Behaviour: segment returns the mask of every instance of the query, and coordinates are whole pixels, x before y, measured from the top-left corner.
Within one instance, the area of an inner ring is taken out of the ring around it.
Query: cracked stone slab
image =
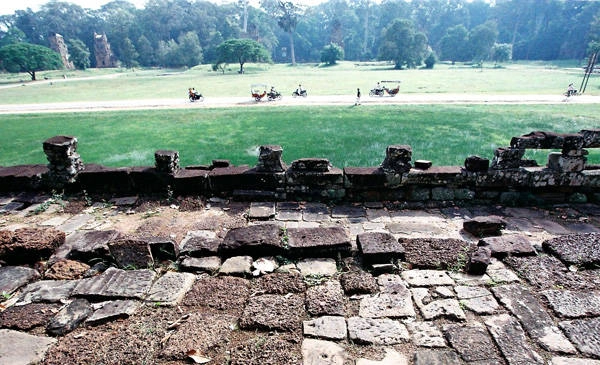
[[[386,345],[390,345],[408,342],[410,338],[408,331],[404,325],[398,321],[387,318],[374,318],[350,317],[348,320],[348,332],[350,340],[356,342],[365,344]]]
[[[503,355],[509,364],[537,364],[542,365],[545,363],[542,357],[530,347],[524,332],[518,321],[513,317],[507,314],[501,314],[488,317],[485,321],[487,327]]]
[[[600,331],[598,330],[600,327],[600,318],[593,318],[589,319],[581,319],[569,321],[564,321],[559,323],[560,328],[565,332],[567,336],[575,345],[580,352],[585,355],[591,356],[596,358],[600,358]]]
[[[303,216],[303,220],[307,222],[321,222],[326,221],[330,219],[329,213],[329,209],[326,204],[320,203],[307,203],[304,208],[303,213],[302,211]]]
[[[46,302],[52,302],[50,303],[60,302],[68,299],[78,282],[77,280],[44,280],[40,281],[37,281],[24,287],[18,300],[17,305],[22,305],[27,303]]]
[[[0,269],[0,293],[3,292],[8,294],[12,293],[24,285],[40,276],[36,270],[27,267],[15,266],[2,266]]]
[[[206,257],[185,257],[180,264],[181,270],[188,271],[199,271],[211,273],[217,272],[220,268],[222,263],[220,256],[208,256]]]
[[[131,300],[116,300],[114,301],[109,301],[93,304],[92,307],[97,309],[86,319],[85,323],[91,325],[95,325],[120,318],[127,318],[135,313],[140,305],[139,301]]]
[[[303,365],[344,365],[348,357],[343,347],[334,342],[307,338],[303,340],[302,347]]]
[[[479,246],[488,247],[491,251],[492,256],[495,257],[502,258],[508,255],[515,256],[520,256],[535,255],[535,249],[527,237],[523,235],[501,235],[503,236],[491,237],[487,237],[480,240],[478,244]]]
[[[547,240],[542,243],[542,247],[556,256],[567,265],[575,265],[592,268],[600,265],[600,250],[598,250],[598,242],[600,239],[600,233],[582,233],[584,234],[563,235]]]
[[[349,255],[352,247],[349,236],[345,229],[339,226],[333,227],[305,228],[291,228],[287,230],[288,240],[288,247],[290,254],[301,257],[326,257],[337,256],[338,253],[344,256]]]
[[[93,215],[84,213],[85,214],[80,214],[72,217],[66,221],[61,225],[56,228],[66,233],[70,233],[74,232],[90,222],[96,218]]]
[[[303,322],[303,332],[305,336],[310,336],[323,339],[342,340],[346,338],[347,334],[347,327],[345,318],[340,316],[324,316]]]
[[[399,275],[393,274],[382,274],[377,277],[377,283],[379,287],[380,292],[390,294],[409,294],[406,284]]]
[[[149,291],[146,301],[149,302],[160,303],[160,305],[165,305],[172,306],[180,303],[184,296],[191,288],[194,283],[196,278],[194,274],[173,272],[169,271],[162,276],[154,283]]]
[[[247,276],[252,273],[252,265],[253,261],[251,256],[235,256],[227,259],[223,262],[219,270],[220,274],[228,275]]]
[[[297,267],[300,272],[303,276],[331,276],[337,273],[337,268],[336,261],[331,258],[315,258],[313,259],[310,258],[301,260],[297,263]]]
[[[408,365],[408,360],[403,354],[399,353],[393,349],[385,348],[386,356],[380,361],[365,359],[361,358],[356,360],[356,365]]]
[[[402,278],[411,286],[434,286],[455,285],[455,282],[447,275],[445,271],[435,270],[408,270],[401,273]]]
[[[93,310],[90,304],[86,299],[79,298],[76,299],[60,310],[48,324],[46,330],[49,334],[61,336],[74,330],[93,312]]]
[[[456,286],[455,289],[460,303],[468,309],[480,315],[487,314],[494,314],[499,307],[500,306],[490,291],[482,287],[466,286]]]
[[[53,338],[42,336],[36,336],[21,332],[7,329],[0,329],[0,361],[2,364],[19,365],[25,365],[41,363],[43,360],[47,351],[57,340]]]
[[[529,335],[545,349],[551,351],[571,354],[576,352],[574,347],[554,324],[554,322],[547,312],[528,289],[518,284],[512,284],[492,288],[493,293],[510,312],[518,318]]]
[[[274,256],[283,254],[284,250],[283,241],[283,231],[278,224],[267,223],[244,227],[234,228],[230,229],[219,246],[219,252],[227,256],[242,256],[246,255],[255,257],[266,256]]]
[[[104,231],[97,231],[75,232],[66,237],[65,244],[69,249],[67,257],[83,261],[87,261],[96,258],[105,258],[109,257],[109,251],[108,244],[119,237],[120,233],[115,230],[106,230]]]
[[[424,349],[420,350],[417,350],[414,356],[414,365],[436,365],[457,364],[461,362],[458,356],[454,351],[446,350],[439,350]]]
[[[407,323],[407,327],[412,336],[412,341],[415,345],[420,347],[437,348],[446,347],[446,342],[442,333],[434,323],[428,322],[413,322],[411,323]]]
[[[314,315],[344,315],[344,293],[338,280],[329,280],[319,285],[309,287],[306,291],[306,308],[309,314]]]
[[[429,320],[440,318],[448,318],[456,320],[465,320],[466,316],[457,299],[440,299],[436,300],[432,299],[427,288],[412,288],[410,290],[416,305],[422,313],[424,319]]]
[[[489,361],[492,363],[500,363],[501,361],[496,351],[496,347],[493,342],[486,329],[483,325],[477,323],[475,324],[453,324],[444,326],[443,330],[446,337],[453,348],[458,352],[462,359],[468,362],[483,361]]]
[[[583,292],[564,290],[548,290],[542,291],[542,295],[545,297],[553,311],[559,316],[565,318],[575,318],[600,316],[600,292]]]
[[[275,215],[275,202],[251,202],[250,207],[248,213],[248,218],[250,219],[267,220],[273,218]]]
[[[217,238],[216,233],[208,230],[199,230],[197,231],[189,231],[181,242],[180,245],[180,255],[185,256],[197,257],[210,256],[217,256],[218,250],[221,240]]]
[[[405,250],[401,243],[392,235],[386,232],[367,232],[357,235],[357,245],[363,256],[364,260],[370,263],[387,263],[394,259],[400,259],[404,257]]]
[[[360,301],[359,310],[359,316],[366,318],[380,318],[384,317],[395,318],[416,317],[410,293],[408,290],[402,293],[396,294],[381,293],[365,297]]]
[[[516,273],[515,273],[504,265],[503,262],[493,258],[487,268],[486,273],[491,281],[498,284],[506,284],[519,282],[520,280]]]
[[[148,270],[135,270],[127,271],[111,267],[99,276],[90,278],[82,279],[73,290],[72,295],[81,297],[96,298],[130,298],[143,299],[146,295],[151,287],[155,277],[155,272]]]

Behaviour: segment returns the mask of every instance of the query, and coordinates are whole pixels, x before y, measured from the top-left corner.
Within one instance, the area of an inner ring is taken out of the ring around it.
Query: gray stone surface
[[[563,290],[547,290],[541,292],[548,302],[550,307],[559,316],[565,318],[575,318],[596,316],[600,316],[600,292],[582,292]]]
[[[345,339],[347,335],[347,327],[345,318],[341,316],[324,316],[303,322],[303,331],[304,335],[323,339],[340,340]]]
[[[302,343],[302,349],[303,365],[344,365],[348,357],[343,347],[333,342],[314,339],[304,339]]]
[[[476,324],[455,324],[445,325],[443,329],[444,333],[450,344],[466,362],[483,361],[494,361],[500,364],[500,359],[496,351],[496,347],[493,342],[484,326],[478,323]]]
[[[508,255],[516,256],[533,255],[535,254],[535,250],[527,237],[519,234],[513,234],[511,235],[505,235],[494,237],[487,237],[480,240],[478,245],[481,246],[488,247],[491,251],[492,256],[497,257],[504,257]]]
[[[27,267],[15,266],[4,266],[0,268],[0,293],[4,292],[8,294],[12,293],[16,290],[22,286],[35,279],[39,277],[39,273],[35,270]]]
[[[140,305],[139,301],[131,300],[117,300],[113,301],[98,303],[91,306],[97,309],[86,319],[85,323],[91,325],[95,325],[119,318],[127,318],[135,313]]]
[[[424,319],[431,320],[438,318],[447,318],[455,320],[465,320],[466,316],[457,299],[432,299],[427,288],[412,288],[410,290],[416,305],[419,309]]]
[[[4,365],[27,365],[41,363],[47,351],[57,340],[49,337],[41,336],[36,336],[21,332],[7,329],[0,329],[0,363]]]
[[[250,219],[267,220],[275,216],[275,202],[251,202],[250,207],[248,213],[248,218]]]
[[[544,360],[540,355],[532,349],[528,342],[523,329],[515,318],[507,314],[501,314],[488,317],[485,321],[487,327],[503,355],[509,364],[535,364],[544,365]]]
[[[557,356],[552,358],[550,362],[551,365],[600,365],[600,360],[596,360],[580,358],[564,357]]]
[[[420,321],[416,322],[410,322],[406,324],[407,327],[411,335],[412,342],[417,346],[422,347],[435,348],[442,347],[446,347],[446,342],[442,333],[434,323],[430,322],[425,322]]]
[[[501,217],[491,215],[493,216],[480,216],[470,219],[463,221],[463,229],[468,232],[477,237],[495,236],[500,235],[502,229],[506,228],[506,221]]]
[[[125,271],[111,267],[99,276],[83,279],[77,284],[72,293],[75,296],[91,298],[107,298],[111,299],[124,298],[128,298],[143,299],[148,292],[155,278],[155,272],[148,270],[137,270]]]
[[[90,221],[94,219],[94,216],[90,214],[84,213],[85,214],[80,214],[70,218],[58,227],[56,228],[66,233],[76,232],[75,231],[82,227]]]
[[[411,286],[426,286],[449,285],[454,285],[455,283],[446,273],[445,271],[435,270],[408,270],[401,273],[402,278]]]
[[[314,316],[325,315],[344,315],[344,293],[338,280],[331,279],[319,285],[309,287],[306,292],[306,308],[308,313]]]
[[[239,322],[241,328],[252,330],[258,329],[269,330],[297,331],[302,329],[306,314],[304,307],[304,296],[300,294],[288,294],[284,295],[266,294],[250,298],[244,310]]]
[[[455,290],[461,304],[468,309],[480,315],[487,314],[494,314],[499,308],[499,304],[490,292],[486,289],[482,287],[466,286],[456,286]]]
[[[222,263],[220,256],[209,256],[207,257],[186,257],[181,261],[180,266],[181,270],[190,271],[201,271],[211,273],[217,272],[220,268]]]
[[[157,280],[156,280],[150,289],[147,298],[146,296],[146,301],[156,303],[162,305],[175,305],[181,302],[185,294],[190,290],[196,279],[195,275],[190,273],[180,273],[168,271]]]
[[[348,332],[350,340],[358,343],[382,345],[391,345],[401,343],[408,342],[410,338],[408,331],[405,326],[398,321],[387,318],[373,318],[351,317],[348,320]]]
[[[80,325],[93,311],[90,304],[87,300],[79,298],[80,299],[76,299],[60,310],[48,324],[46,328],[47,332],[52,335],[61,336],[72,331]]]
[[[416,315],[411,298],[411,293],[408,291],[396,294],[391,294],[383,293],[365,297],[360,301],[359,314],[360,317],[371,318],[380,318],[385,317],[394,318],[415,317]]]
[[[180,245],[180,255],[195,257],[214,256],[218,254],[218,249],[222,240],[217,238],[215,232],[206,230],[199,230],[197,231],[189,231],[181,242]]]
[[[598,250],[598,241],[600,241],[600,233],[581,233],[583,234],[566,235],[560,236],[547,240],[542,243],[542,247],[546,250],[556,255],[562,261],[569,265],[576,265],[588,267],[594,267],[600,265],[600,250]]]
[[[297,263],[297,267],[300,272],[303,276],[331,276],[337,273],[337,266],[335,260],[330,258],[315,258],[313,259],[310,258],[301,260]]]
[[[399,243],[405,248],[405,260],[412,265],[413,268],[428,269],[437,269],[441,268],[446,269],[460,267],[461,270],[467,263],[471,245],[467,241],[449,238],[400,238]]]
[[[393,349],[385,348],[386,353],[384,358],[379,361],[375,360],[363,359],[364,358],[357,359],[355,365],[408,365],[408,361],[406,357],[402,354]]]
[[[379,290],[376,279],[374,278],[372,274],[367,272],[363,270],[353,270],[348,272],[343,273],[340,277],[340,282],[344,290],[347,295],[360,294],[371,294],[376,292]]]
[[[283,230],[277,224],[268,223],[230,229],[227,233],[219,247],[219,252],[227,256],[242,256],[247,255],[255,257],[274,255],[278,255],[283,253]]]
[[[108,243],[116,239],[121,235],[117,230],[107,230],[105,231],[78,231],[66,237],[65,246],[67,246],[70,250],[67,256],[71,258],[77,259],[84,261],[95,258],[105,258],[109,256],[109,252]]]
[[[385,232],[368,232],[357,235],[357,245],[365,261],[372,263],[386,263],[394,259],[403,258],[405,250],[395,237],[389,233]]]
[[[43,302],[59,302],[68,299],[78,282],[77,280],[41,280],[27,285],[22,291],[17,304],[20,305],[28,303]]]
[[[460,362],[458,355],[454,351],[446,350],[434,350],[424,349],[422,350],[417,350],[414,357],[414,365],[439,365],[456,364]]]
[[[122,238],[120,239],[116,239],[108,243],[109,251],[111,256],[120,268],[131,269],[142,269],[152,267],[154,266],[154,260],[147,240],[131,238]]]
[[[334,227],[308,228],[291,228],[287,230],[288,240],[288,248],[291,255],[303,257],[337,257],[338,253],[344,256],[349,254],[351,249],[350,237],[344,228],[339,225]]]
[[[562,353],[576,353],[575,348],[555,325],[553,320],[531,292],[521,285],[513,284],[511,285],[499,286],[491,289],[494,294],[508,310],[518,318],[529,335],[545,349]]]
[[[227,259],[223,262],[220,268],[219,272],[220,274],[229,275],[246,276],[251,274],[252,270],[252,265],[253,261],[251,256],[235,256]]]
[[[600,318],[596,318],[572,320],[573,321],[564,321],[559,323],[560,328],[565,332],[568,337],[582,354],[600,359]]]

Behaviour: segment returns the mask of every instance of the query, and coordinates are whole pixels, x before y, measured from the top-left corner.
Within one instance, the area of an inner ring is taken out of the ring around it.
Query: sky
[[[42,5],[43,5],[53,0],[0,0],[0,15],[11,15],[17,10],[25,10],[30,7],[34,11],[38,11]],[[78,5],[84,8],[98,9],[103,5],[111,1],[112,0],[60,0],[63,1]],[[133,4],[138,8],[143,8],[147,0],[126,0]],[[301,0],[296,2],[306,5],[314,5],[323,1],[321,0]],[[214,0],[215,3],[225,3],[234,1],[236,0]]]

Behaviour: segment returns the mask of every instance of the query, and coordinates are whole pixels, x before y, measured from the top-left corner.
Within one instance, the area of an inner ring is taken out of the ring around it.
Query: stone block
[[[546,298],[550,308],[559,316],[563,318],[600,317],[600,293],[596,292],[583,292],[567,290],[557,290],[554,289],[542,291],[542,295]]]
[[[305,158],[297,160],[292,162],[291,169],[298,172],[327,172],[331,170],[332,166],[328,159],[322,158]]]
[[[344,177],[344,186],[348,189],[356,190],[375,189],[384,189],[387,185],[387,176],[380,167],[346,167],[343,169]]]
[[[585,156],[566,156],[559,152],[551,152],[548,156],[548,169],[559,172],[580,172],[584,170],[587,159]]]
[[[123,238],[114,240],[108,243],[109,250],[110,254],[120,268],[133,269],[139,269],[152,267],[154,266],[154,262],[150,248],[147,240],[132,238]]]
[[[494,150],[494,157],[492,161],[491,168],[495,170],[514,169],[521,167],[521,160],[525,153],[525,149],[517,148],[510,148],[502,147]]]
[[[405,250],[403,246],[394,236],[389,233],[383,232],[368,232],[357,235],[357,245],[366,263],[388,263],[391,261],[404,258]]]
[[[96,325],[117,319],[123,319],[127,318],[135,313],[140,305],[139,301],[131,300],[116,300],[114,301],[109,301],[93,304],[92,307],[96,310],[84,321],[88,325]]]
[[[276,224],[270,224],[270,223],[230,229],[219,246],[219,253],[225,256],[235,256],[248,255],[253,257],[268,256],[276,256],[284,253],[283,235],[284,231]]]
[[[347,272],[343,273],[340,277],[340,282],[344,290],[347,295],[362,294],[371,294],[375,293],[379,290],[377,284],[377,282],[373,275],[368,272],[361,270],[354,270]]]
[[[466,265],[471,247],[467,241],[449,238],[406,238],[402,237],[398,240],[405,250],[405,259],[413,268],[430,269],[437,269],[441,268],[446,269],[453,268],[461,271]]]
[[[155,159],[155,166],[157,171],[163,173],[172,174],[176,172],[180,168],[179,163],[179,155],[178,151],[166,150],[157,150],[154,155]]]
[[[582,319],[560,322],[559,325],[561,329],[565,332],[567,336],[582,354],[596,358],[600,358],[600,336],[598,330],[600,327],[600,318],[590,318],[586,319]]]
[[[410,338],[408,331],[405,326],[398,321],[387,318],[373,318],[351,317],[348,320],[348,332],[350,340],[356,343],[380,345],[393,345],[408,342]]]
[[[291,255],[297,257],[335,257],[339,254],[346,256],[350,255],[351,245],[348,233],[341,227],[335,227],[303,228],[291,228],[287,230],[288,240],[288,250]]]
[[[340,316],[324,316],[303,322],[303,332],[305,336],[317,337],[318,338],[334,340],[342,340],[346,338],[347,334],[347,327],[345,318]]]
[[[387,173],[404,173],[409,171],[412,167],[410,163],[412,156],[412,150],[411,146],[407,145],[391,145],[386,148],[386,156],[384,160],[381,165],[382,170]]]
[[[292,294],[282,295],[266,294],[257,296],[251,297],[248,302],[239,321],[240,328],[250,330],[270,330],[297,331],[302,329],[306,313],[304,307],[304,296],[300,294]]]
[[[221,265],[221,258],[217,256],[198,257],[186,257],[182,260],[180,264],[180,268],[185,271],[199,271],[211,273],[215,273],[220,269]]]
[[[483,247],[479,247],[469,255],[469,260],[467,266],[467,273],[474,275],[481,275],[485,274],[488,266],[491,260],[492,252],[489,248]]]
[[[0,329],[0,358],[4,364],[37,364],[43,362],[45,355],[48,350],[58,340],[43,336],[37,336],[17,331],[6,329]]]
[[[490,160],[476,155],[473,155],[466,158],[464,164],[466,171],[473,172],[486,172],[489,168],[490,164]]]
[[[125,271],[111,267],[100,275],[93,277],[80,280],[72,293],[73,296],[92,298],[97,298],[118,299],[122,298],[143,299],[147,294],[152,285],[155,277],[155,273],[149,270],[137,270]]]
[[[112,193],[125,194],[133,191],[133,185],[129,175],[129,168],[121,167],[117,168],[111,167],[106,167],[94,164],[86,164],[84,170],[79,173],[77,177],[77,180],[82,189],[86,190],[89,193]]]
[[[349,358],[343,347],[334,342],[308,338],[303,340],[302,345],[302,356],[304,365],[344,365]]]
[[[331,279],[321,284],[309,287],[306,292],[306,308],[308,313],[314,316],[325,315],[344,315],[344,293],[338,280]]]
[[[172,306],[180,303],[187,291],[191,288],[195,281],[195,275],[188,273],[167,272],[155,282],[150,289],[148,295],[145,300],[148,302],[158,303],[161,305],[167,305]]]
[[[258,162],[256,168],[257,172],[281,172],[286,171],[287,167],[283,161],[282,156],[283,150],[281,146],[275,145],[264,145],[259,147],[259,151]]]
[[[186,195],[195,194],[201,194],[206,192],[208,188],[208,171],[204,170],[186,168],[178,170],[172,177],[173,189],[176,194],[182,194]]]
[[[596,148],[600,147],[600,129],[584,129],[578,133],[582,135],[584,142],[583,147],[586,148]]]
[[[575,265],[591,268],[600,266],[600,251],[598,248],[598,242],[600,239],[600,233],[582,233],[580,234],[575,234],[558,236],[547,240],[542,243],[542,247],[547,251],[555,255],[563,262],[568,265]]]
[[[108,230],[104,231],[79,231],[67,236],[65,245],[71,248],[68,257],[74,259],[87,262],[89,260],[97,258],[109,258],[109,251],[108,244],[114,240],[118,239],[121,235],[118,231],[112,230]]]
[[[501,230],[506,228],[506,221],[502,217],[496,216],[478,216],[463,222],[463,229],[467,232],[477,237],[496,236],[501,235]]]
[[[13,231],[0,231],[0,259],[10,265],[31,264],[41,260],[48,259],[54,252],[57,248],[65,242],[65,233],[53,228],[20,228]]]
[[[0,293],[4,292],[5,293],[10,294],[29,282],[40,277],[40,274],[35,270],[27,267],[15,266],[2,266],[0,269]]]
[[[46,330],[50,335],[61,336],[66,334],[77,328],[93,311],[91,305],[87,300],[79,298],[74,300],[58,312],[52,320],[47,325]]]
[[[509,255],[512,256],[522,256],[535,255],[535,249],[526,236],[522,235],[501,235],[503,236],[491,237],[486,237],[480,240],[478,244],[481,247],[486,247],[490,250],[492,257],[503,258]]]

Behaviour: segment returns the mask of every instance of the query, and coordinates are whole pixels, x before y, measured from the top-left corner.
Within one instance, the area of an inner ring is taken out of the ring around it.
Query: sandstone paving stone
[[[438,318],[447,318],[455,320],[465,320],[466,316],[457,299],[433,299],[430,294],[428,288],[413,288],[409,290],[412,294],[415,304],[419,309],[424,319],[431,320]]]
[[[373,208],[367,208],[366,211],[366,215],[369,221],[379,223],[384,223],[391,222],[391,218],[389,212],[385,209],[381,208],[377,209]]]
[[[538,218],[533,218],[532,221],[535,225],[539,226],[544,231],[554,235],[561,235],[573,233],[562,225],[558,223],[548,219]]]
[[[379,290],[376,279],[374,278],[372,274],[360,269],[352,270],[348,272],[343,273],[340,277],[340,282],[344,290],[347,295],[362,294],[371,294],[375,293]]]
[[[508,255],[515,256],[535,255],[535,249],[526,236],[519,234],[512,234],[510,235],[505,235],[494,237],[487,237],[480,240],[478,244],[479,246],[488,247],[491,251],[492,256],[502,258]]]
[[[382,274],[377,277],[377,283],[379,287],[380,292],[390,294],[407,294],[408,292],[406,283],[401,276],[394,274]]]
[[[344,293],[338,280],[331,279],[319,285],[309,287],[306,291],[306,309],[308,313],[314,316],[323,315],[344,315]]]
[[[222,262],[220,256],[209,256],[205,257],[186,257],[181,261],[180,265],[180,269],[184,271],[198,271],[212,273],[216,272],[220,269]]]
[[[85,321],[86,324],[91,325],[95,325],[116,319],[123,318],[127,318],[135,313],[140,306],[140,302],[133,300],[117,300],[113,301],[109,301],[93,304],[92,306],[95,310]]]
[[[72,217],[56,228],[66,233],[70,233],[74,232],[82,227],[91,221],[95,219],[93,215],[85,213],[83,214],[79,214]]]
[[[452,271],[448,272],[448,276],[458,285],[474,286],[478,286],[489,285],[492,279],[486,274],[480,275],[475,275],[467,273],[457,272]]]
[[[116,239],[120,236],[120,232],[113,230],[105,230],[101,231],[95,231],[75,232],[66,237],[65,245],[68,249],[67,257],[86,262],[91,259],[101,258],[105,258],[109,257],[109,252],[108,243]]]
[[[175,305],[180,303],[184,296],[190,289],[194,283],[196,278],[194,274],[188,273],[180,273],[169,271],[156,280],[150,289],[148,295],[145,300],[149,302],[157,303],[161,305]]]
[[[544,360],[540,355],[532,349],[527,340],[525,333],[517,320],[513,317],[507,314],[501,314],[490,316],[485,319],[485,323],[495,342],[509,364],[537,364],[544,365]]]
[[[445,271],[437,270],[408,270],[401,273],[402,278],[411,286],[427,286],[450,285],[454,285],[455,283],[446,273]]]
[[[90,266],[84,263],[78,261],[65,259],[61,259],[51,264],[44,274],[44,278],[48,279],[57,280],[72,280],[81,278],[90,267]]]
[[[441,350],[421,349],[417,350],[414,356],[414,365],[437,365],[456,364],[461,362],[458,356],[454,351],[446,350]]]
[[[273,218],[275,215],[275,202],[251,202],[250,207],[248,213],[248,218],[251,219],[267,220]]]
[[[256,330],[271,330],[294,331],[301,330],[306,314],[304,307],[304,296],[300,294],[288,294],[284,295],[267,294],[251,297],[248,302],[239,321],[241,329]]]
[[[302,219],[302,212],[298,210],[284,209],[278,209],[276,213],[275,219],[281,221],[301,221]]]
[[[304,335],[323,339],[338,340],[342,340],[346,338],[347,334],[347,327],[345,318],[340,316],[324,316],[303,322],[303,331]]]
[[[19,305],[30,303],[46,302],[55,303],[67,300],[70,296],[73,290],[79,281],[77,280],[40,280],[32,283],[23,288],[16,304]]]
[[[42,226],[56,227],[61,225],[71,216],[65,215],[61,216],[56,216],[46,220],[40,223],[41,227]]]
[[[596,358],[600,358],[600,330],[600,317],[592,318],[580,319],[569,321],[564,321],[559,323],[560,328],[565,332],[567,336],[582,354]]]
[[[53,338],[42,336],[36,336],[21,332],[7,329],[0,329],[0,361],[2,364],[19,365],[26,365],[40,363],[42,362],[47,351],[57,340]]]
[[[351,317],[347,319],[348,325],[348,332],[350,340],[359,343],[381,345],[390,345],[407,342],[411,339],[409,333],[404,324],[400,323],[399,321],[388,318],[373,318]]]
[[[303,220],[309,222],[321,222],[329,220],[330,218],[329,208],[325,204],[321,203],[307,203],[304,208],[302,212],[303,216]]]
[[[463,221],[463,229],[468,232],[477,237],[497,236],[501,234],[502,229],[506,228],[507,224],[505,220],[501,216],[480,216],[470,219]]]
[[[494,294],[509,311],[519,319],[525,329],[533,340],[537,342],[546,350],[563,353],[575,353],[576,350],[554,323],[551,317],[531,292],[523,286],[516,284],[512,284],[491,288]]]
[[[386,353],[384,358],[379,361],[375,360],[363,359],[364,358],[357,359],[355,365],[408,365],[407,357],[393,349],[385,348]]]
[[[600,365],[600,360],[596,360],[580,358],[564,357],[560,356],[556,356],[551,358],[550,364],[553,365]]]
[[[464,360],[470,363],[477,361],[489,361],[501,363],[496,347],[493,342],[485,327],[478,323],[473,324],[451,324],[443,326],[443,331],[447,340],[450,344]]]
[[[583,292],[564,290],[547,290],[542,292],[550,307],[559,316],[565,318],[578,318],[585,317],[600,316],[600,292]]]
[[[344,365],[348,357],[343,347],[334,342],[315,339],[305,338],[302,343],[302,347],[303,365]]]
[[[251,256],[256,257],[273,255],[274,256],[284,254],[283,235],[283,231],[278,224],[267,223],[265,224],[254,225],[230,229],[219,246],[219,252],[224,255],[229,256]]]
[[[235,256],[227,259],[223,262],[219,270],[220,274],[228,275],[245,276],[252,274],[252,265],[253,261],[251,256]]]
[[[45,326],[52,317],[59,311],[63,304],[49,303],[30,303],[32,304],[18,305],[14,305],[7,308],[0,312],[0,328],[9,328],[17,330],[22,330],[26,331],[39,326]]]
[[[32,280],[39,278],[39,274],[36,270],[27,267],[17,266],[2,266],[0,269],[0,293],[5,293],[10,294],[18,289]]]
[[[90,304],[86,299],[79,298],[74,300],[59,311],[47,325],[46,330],[50,335],[61,336],[72,331],[80,325],[93,311],[93,310]]]
[[[306,228],[291,228],[287,230],[288,242],[288,248],[291,255],[299,257],[335,257],[339,254],[346,256],[350,254],[351,246],[349,235],[343,227],[338,226],[332,227]]]
[[[179,251],[182,256],[200,257],[209,256],[216,256],[218,253],[219,245],[221,244],[221,240],[217,238],[215,231],[201,230],[189,231],[181,242]]]
[[[479,315],[495,313],[499,308],[499,304],[490,292],[486,289],[481,287],[467,286],[457,286],[455,288],[460,304]]]
[[[396,294],[383,293],[367,296],[361,299],[359,307],[359,316],[366,318],[381,318],[385,317],[394,318],[398,318],[415,317],[416,315],[413,305],[410,292],[408,291]]]
[[[122,238],[120,239],[116,239],[108,243],[109,251],[111,256],[120,268],[135,269],[142,269],[152,267],[154,266],[154,260],[147,240],[132,238]]]
[[[385,263],[395,259],[400,259],[404,257],[404,248],[392,234],[385,232],[368,232],[357,235],[357,244],[358,248],[361,253],[364,260],[369,263]]]
[[[449,238],[448,239],[436,238],[400,238],[399,243],[405,248],[405,259],[413,268],[428,269],[432,269],[441,268],[446,269],[460,266],[464,267],[468,259],[468,256],[471,250],[470,245],[467,241]]]
[[[83,279],[77,284],[72,293],[73,296],[92,298],[108,298],[112,299],[123,298],[128,298],[143,299],[147,294],[155,278],[155,272],[148,270],[135,270],[127,271],[111,267],[99,276]]]
[[[225,351],[224,347],[228,342],[232,332],[236,327],[236,322],[237,318],[231,315],[219,313],[192,312],[168,338],[162,347],[159,356],[168,360],[188,360],[187,352],[193,349],[200,354],[204,354],[213,349],[220,349],[220,351]]]
[[[351,205],[340,205],[332,207],[332,212],[331,214],[332,218],[357,218],[366,216],[366,212],[363,206]]]
[[[303,276],[331,276],[337,273],[337,268],[336,261],[331,258],[308,258],[300,260],[297,264],[298,269]]]
[[[507,284],[519,282],[520,280],[516,273],[509,269],[503,262],[493,258],[492,259],[486,271],[487,275],[489,276],[488,280],[493,283],[500,284]]]
[[[417,346],[421,347],[436,348],[446,347],[446,342],[442,333],[439,329],[435,324],[431,322],[426,322],[419,321],[415,322],[410,322],[406,324],[407,327],[411,335],[412,342]]]
[[[542,243],[542,247],[547,251],[555,255],[567,265],[576,265],[586,267],[596,267],[600,265],[600,251],[598,248],[598,242],[600,239],[600,233],[583,233],[581,234],[563,235],[547,240]]]

